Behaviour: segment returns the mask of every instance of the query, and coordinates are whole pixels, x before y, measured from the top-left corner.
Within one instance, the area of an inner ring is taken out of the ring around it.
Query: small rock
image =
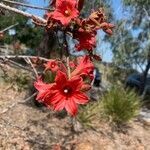
[[[83,143],[78,144],[75,148],[75,150],[94,150],[93,145],[91,143],[85,142]]]
[[[74,131],[77,132],[82,132],[83,130],[83,128],[81,124],[79,123],[81,122],[75,121],[73,125],[74,125]]]
[[[143,123],[148,126],[150,126],[150,118],[142,118]]]

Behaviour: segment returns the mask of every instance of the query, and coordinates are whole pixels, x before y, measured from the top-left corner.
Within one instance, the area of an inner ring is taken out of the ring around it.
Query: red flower
[[[77,76],[75,75],[85,76],[89,76],[92,81],[93,74],[94,66],[92,62],[93,61],[91,61],[89,56],[83,56],[85,57],[81,57],[78,61],[78,64],[76,68],[71,74],[71,76]]]
[[[55,83],[53,84],[46,84],[39,80],[34,84],[35,88],[39,91],[37,98],[37,100],[41,100],[45,104],[48,106],[53,107],[54,110],[59,111],[64,109],[65,108],[67,112],[68,112],[73,116],[75,116],[77,114],[78,108],[78,104],[84,104],[88,102],[88,98],[81,90],[86,89],[82,79],[80,76],[75,76],[70,79],[68,79],[66,74],[60,71],[58,71],[55,79]]]
[[[78,108],[78,104],[84,104],[88,102],[88,98],[82,91],[81,93],[81,88],[84,83],[83,82],[82,78],[79,76],[72,77],[71,79],[67,79],[67,75],[64,73],[60,71],[57,73],[56,80],[55,78],[56,85],[54,85],[55,94],[53,94],[51,98],[51,102],[54,108],[54,110],[61,110],[65,108],[72,116],[75,116],[77,113]]]
[[[46,63],[45,66],[45,70],[51,70],[53,72],[58,72],[56,71],[60,70],[64,72],[68,72],[66,70],[66,68],[63,63],[60,62],[56,60],[51,59],[53,60],[48,60],[50,61]]]
[[[94,33],[83,31],[79,31],[75,33],[74,38],[78,40],[79,42],[76,46],[76,47],[78,51],[86,49],[87,50],[92,50],[94,46],[95,48],[96,44],[96,35]]]
[[[50,60],[49,63],[48,61],[46,65],[45,63],[45,70],[51,70],[53,72],[59,71],[57,70],[59,69],[58,62],[55,60]]]
[[[59,21],[64,25],[67,26],[70,22],[73,19],[77,17],[79,13],[76,7],[77,7],[77,1],[75,0],[56,0],[56,8],[54,12],[52,12],[52,18]]]

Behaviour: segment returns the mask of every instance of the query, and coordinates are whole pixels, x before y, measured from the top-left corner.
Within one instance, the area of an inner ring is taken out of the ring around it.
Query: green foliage
[[[0,30],[2,30],[11,25],[13,25],[17,23],[19,23],[20,24],[13,28],[15,30],[16,34],[14,35],[9,35],[9,31],[5,32],[5,38],[2,40],[0,42],[2,44],[6,43],[7,44],[12,44],[14,42],[19,40],[21,43],[26,44],[27,47],[33,48],[37,47],[41,40],[42,40],[42,36],[44,32],[44,28],[43,30],[40,26],[39,28],[34,26],[28,18],[18,14],[6,11],[5,10],[5,15],[0,15]],[[21,8],[19,7],[19,9],[23,9]],[[23,0],[18,0],[21,1]],[[13,7],[15,7],[14,5]]]
[[[17,29],[16,35],[16,39],[17,39],[22,43],[26,44],[28,47],[32,48],[36,48],[39,44],[42,39],[44,31],[41,27],[35,27],[31,24],[29,24],[25,25],[22,29],[20,33],[20,28],[18,31]]]
[[[55,79],[56,74],[51,72],[52,71],[47,70],[46,72],[45,70],[44,77],[44,82],[49,83],[53,83]]]
[[[149,51],[150,45],[149,39],[150,35],[150,31],[149,29],[150,25],[149,22],[150,18],[149,15],[150,11],[149,7],[150,1],[146,0],[122,0],[123,8],[124,12],[122,12],[128,15],[118,20],[116,17],[116,28],[113,35],[111,39],[112,49],[113,55],[114,53],[113,62],[117,65],[125,69],[133,69],[133,67],[142,71],[145,64],[147,63],[148,55],[150,55],[150,49]]]
[[[119,86],[114,86],[107,94],[102,97],[102,104],[104,115],[109,118],[114,122],[116,123],[120,123],[122,124],[126,123],[134,118],[138,113],[140,109],[140,101],[139,97],[135,94],[135,92],[128,89],[125,90],[123,87]]]
[[[5,73],[3,77],[2,75],[2,77],[6,83],[12,84],[13,88],[14,88],[19,91],[21,91],[29,88],[31,82],[31,78],[27,72],[23,72],[19,70],[12,70],[14,71],[10,73],[12,74]]]
[[[87,127],[91,128],[90,127],[92,128],[94,124],[94,121],[99,121],[101,117],[101,104],[98,100],[97,102],[92,102],[84,106],[81,106],[79,109],[78,116],[77,114],[77,119],[84,127],[89,128]]]
[[[119,65],[115,65],[111,67],[110,70],[110,74],[108,76],[109,82],[112,82],[110,83],[115,84],[119,82],[120,83],[124,84],[126,81],[128,76],[134,73],[139,73],[137,71],[131,68],[128,68],[124,69],[118,66]]]
[[[135,4],[133,5],[137,4],[142,6],[143,5],[148,5],[146,6],[150,5],[150,1],[148,0],[124,0],[124,4],[127,5],[131,5]]]

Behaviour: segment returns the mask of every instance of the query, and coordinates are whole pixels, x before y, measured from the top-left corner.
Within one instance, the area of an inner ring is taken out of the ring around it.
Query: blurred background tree
[[[150,52],[150,5],[150,1],[144,0],[136,1],[138,0],[122,0],[123,7],[124,13],[125,16],[121,19],[116,19],[117,25],[116,23],[116,28],[112,37],[110,40],[112,47],[113,57],[113,61],[115,65],[115,66],[123,68],[126,72],[131,72],[129,71],[135,69],[137,70],[144,73],[145,78],[146,77],[150,66],[150,58],[149,60]]]
[[[15,13],[10,12],[2,10],[4,12],[0,14],[0,30],[2,30],[7,27],[14,24],[18,23],[19,24],[12,29],[7,32],[5,32],[5,37],[1,42],[1,44],[11,44],[16,42],[17,41],[24,44],[28,47],[30,48],[34,48],[37,47],[38,44],[42,38],[42,36],[43,32],[44,32],[42,28],[36,27],[31,22],[29,19],[21,15],[19,15]],[[20,9],[25,10],[27,9],[22,8],[24,7],[13,5],[10,6],[15,7],[16,7]],[[27,1],[23,0],[19,0],[19,2],[27,3]]]

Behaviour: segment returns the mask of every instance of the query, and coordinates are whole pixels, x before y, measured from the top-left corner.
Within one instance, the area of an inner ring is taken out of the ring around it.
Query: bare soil
[[[150,150],[150,126],[144,124],[137,119],[122,129],[120,129],[110,126],[108,123],[102,122],[98,124],[95,130],[91,129],[81,129],[80,132],[73,132],[67,116],[63,118],[57,113],[52,112],[44,107],[37,107],[33,101],[33,100],[24,101],[25,98],[27,98],[27,91],[18,92],[12,85],[0,84],[0,150]],[[22,101],[22,103],[19,102]]]

